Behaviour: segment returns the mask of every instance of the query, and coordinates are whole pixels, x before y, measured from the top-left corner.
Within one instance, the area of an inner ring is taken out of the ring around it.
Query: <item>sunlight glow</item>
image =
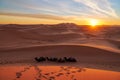
[[[95,28],[96,24],[97,26],[99,21],[95,19],[91,19],[90,22],[90,24],[93,28],[94,26]]]

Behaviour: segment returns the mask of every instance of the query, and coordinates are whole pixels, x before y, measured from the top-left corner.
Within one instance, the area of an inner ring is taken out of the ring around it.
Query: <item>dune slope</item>
[[[1,64],[8,63],[8,64],[15,63],[35,63],[34,57],[39,56],[56,57],[66,57],[64,56],[70,57],[74,57],[76,58],[78,62],[74,65],[79,66],[82,64],[86,64],[103,65],[108,65],[108,66],[110,65],[114,67],[115,68],[117,67],[119,71],[120,69],[118,68],[120,65],[120,54],[118,53],[116,53],[100,49],[91,47],[83,46],[67,45],[55,45],[53,46],[38,46],[34,47],[20,48],[6,50],[2,50],[0,51],[1,55],[0,56],[1,60]],[[71,65],[71,63],[67,63],[69,64],[63,64],[66,65]],[[58,64],[54,63],[56,64],[52,63],[55,65],[60,65],[57,63]],[[41,63],[40,65],[42,65]],[[52,65],[51,63],[50,65]]]

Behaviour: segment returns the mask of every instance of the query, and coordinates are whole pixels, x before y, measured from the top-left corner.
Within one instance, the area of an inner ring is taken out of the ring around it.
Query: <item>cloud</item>
[[[77,18],[78,19],[96,18],[105,19],[107,18],[108,19],[112,17],[113,18],[118,18],[118,17],[115,11],[112,7],[109,1],[110,0],[11,0],[13,1],[9,0],[2,0],[5,2],[3,3],[8,3],[3,10],[1,8],[1,12],[5,12],[4,13],[0,13],[0,15],[18,16],[24,17],[28,17],[44,19],[62,20],[69,20]],[[7,13],[8,12],[10,13]]]
[[[60,15],[69,16],[75,16],[81,18],[85,17],[88,18],[94,18],[92,17],[96,18],[94,17],[99,18],[107,18],[111,17],[114,18],[118,18],[118,16],[114,9],[112,7],[109,1],[110,0],[59,0],[61,1],[55,0],[41,0],[45,2],[40,5],[36,4],[36,5],[31,3],[31,5],[29,4],[25,5],[24,3],[24,7],[34,10],[35,10],[41,13],[46,13],[56,15],[62,16]]]
[[[4,12],[0,12],[0,15],[11,16],[25,17],[35,18],[42,19],[46,19],[59,20],[64,20],[67,19],[60,16],[51,15],[47,14],[32,14],[18,13],[10,13]]]
[[[118,18],[118,17],[115,11],[111,6],[109,1],[107,0],[74,0],[74,1],[82,4],[89,8],[92,12],[99,14],[113,17]]]

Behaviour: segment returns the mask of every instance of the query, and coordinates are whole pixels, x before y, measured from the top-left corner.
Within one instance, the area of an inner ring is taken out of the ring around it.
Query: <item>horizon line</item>
[[[7,23],[1,24],[0,22],[0,25],[53,25],[66,24],[74,24],[80,26],[92,26],[87,24],[82,24],[70,23],[48,23],[44,24],[46,23],[42,23],[38,24],[40,23],[36,24],[37,23],[33,24],[35,23],[31,24],[33,23],[29,24],[27,24],[15,23],[17,24],[13,23]],[[109,24],[104,24],[100,25],[95,25],[98,26],[120,26],[120,24],[111,24],[113,25]]]

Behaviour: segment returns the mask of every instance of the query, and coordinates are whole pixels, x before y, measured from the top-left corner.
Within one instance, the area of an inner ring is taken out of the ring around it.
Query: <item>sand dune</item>
[[[59,44],[63,43],[70,44],[87,44],[85,43],[92,45],[91,43],[97,44],[96,45],[96,47],[101,46],[110,47],[115,53],[114,49],[119,46],[119,44],[114,44],[110,42],[107,40],[111,40],[112,37],[119,37],[118,33],[120,32],[119,27],[100,27],[100,28],[96,30],[92,30],[90,29],[86,26],[81,26],[73,24],[69,24],[65,23],[67,24],[48,25],[15,25],[0,25],[0,49],[11,48],[20,47],[27,47],[43,45],[52,44]],[[112,47],[115,46],[117,46],[116,47]],[[116,51],[119,52],[120,52],[120,51]],[[109,42],[109,44],[107,43]],[[115,31],[112,31],[113,30]]]
[[[53,46],[39,46],[26,48],[22,48],[7,50],[2,50],[0,51],[1,55],[0,56],[1,60],[1,64],[5,64],[3,63],[9,64],[18,62],[19,63],[34,63],[35,61],[34,62],[34,57],[39,56],[57,57],[62,57],[66,56],[71,57],[71,56],[76,58],[78,60],[77,64],[74,65],[79,66],[84,63],[85,64],[92,64],[104,66],[105,65],[109,66],[109,65],[114,67],[115,68],[119,71],[120,69],[119,70],[120,63],[119,65],[120,61],[120,54],[118,53],[111,52],[104,50],[96,48],[84,46],[80,46],[68,45],[55,45]],[[60,65],[58,64],[54,63],[52,64],[55,65]],[[92,66],[92,68],[94,68],[97,66]],[[72,64],[68,64],[66,65],[71,65]],[[88,66],[90,65],[86,65],[86,67]],[[52,65],[51,63],[50,65]],[[65,65],[67,64],[63,64]]]
[[[118,47],[119,46],[118,42],[111,42],[111,39],[115,37],[115,38],[119,39],[119,35],[117,34],[120,31],[118,27],[113,28],[113,27],[107,28],[109,27],[100,27],[99,29],[91,31],[87,26],[81,26],[73,24],[58,24],[56,25],[0,25],[0,65],[11,64],[15,64],[15,63],[19,64],[23,63],[27,64],[31,64],[36,63],[34,59],[34,57],[39,56],[58,57],[62,57],[66,56],[71,57],[71,56],[76,58],[78,61],[77,63],[73,64],[68,63],[66,64],[46,63],[46,62],[41,64],[44,65],[66,65],[81,66],[94,68],[105,69],[120,71],[120,67],[119,69],[120,63],[120,51]],[[115,29],[114,30],[114,31],[111,30]]]
[[[5,46],[5,48],[10,46],[10,47],[14,46],[13,48],[17,46],[20,47],[27,45],[34,46],[32,45],[40,44],[38,45],[43,44],[54,43],[58,42],[56,43],[61,42],[67,42],[67,41],[81,37],[81,35],[77,33],[69,32],[68,33],[67,29],[59,28],[61,29],[54,27],[55,28],[44,26],[44,27],[39,25],[37,26],[33,25],[35,26],[29,25],[31,26],[25,25],[27,26],[23,25],[25,26],[21,25],[4,25],[6,26],[1,26],[0,29],[0,38],[1,36],[0,43],[0,48],[4,48]]]
[[[109,43],[116,45],[117,48],[120,49],[120,41],[114,40],[109,40],[111,39],[107,40]]]

